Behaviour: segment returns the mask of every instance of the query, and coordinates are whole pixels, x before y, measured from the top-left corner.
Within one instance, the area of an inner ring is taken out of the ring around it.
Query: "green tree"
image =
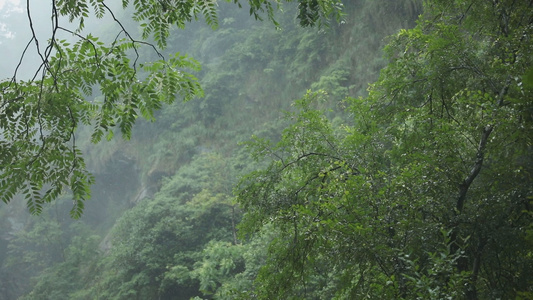
[[[32,290],[29,294],[19,298],[20,299],[87,299],[80,296],[76,291],[82,289],[86,283],[91,280],[95,270],[97,261],[101,256],[98,247],[99,241],[101,240],[100,236],[94,235],[86,235],[87,229],[83,232],[83,228],[77,230],[78,236],[73,237],[68,246],[64,252],[64,260],[51,266],[42,272],[40,276],[36,276],[36,283]]]
[[[109,237],[110,245],[109,251],[100,259],[98,267],[91,272],[99,275],[87,280],[74,294],[80,299],[92,299],[96,297],[108,299],[187,299],[202,295],[199,278],[193,272],[195,263],[202,260],[204,248],[211,244],[235,244],[235,224],[241,219],[230,201],[230,191],[225,176],[231,172],[225,168],[225,161],[215,154],[204,154],[199,156],[187,167],[183,167],[173,176],[164,180],[161,191],[154,195],[153,199],[146,199],[140,202],[136,206],[124,213],[112,230]]]
[[[533,124],[532,88],[525,83],[532,65],[532,4],[528,2],[504,1],[458,1],[427,1],[417,26],[392,36],[386,50],[389,63],[365,99],[346,99],[353,117],[352,125],[334,125],[320,109],[321,93],[310,93],[295,103],[299,111],[290,115],[293,124],[285,130],[281,142],[273,143],[257,138],[248,144],[259,159],[267,157],[272,160],[268,168],[251,173],[243,179],[237,190],[237,196],[246,213],[241,226],[245,233],[252,233],[267,225],[276,227],[281,233],[272,243],[266,266],[260,271],[256,286],[260,298],[303,298],[332,284],[337,299],[371,299],[379,297],[391,299],[485,299],[510,298],[530,294],[533,265],[526,236],[531,222],[531,209],[528,198],[533,194],[531,149]]]
[[[12,238],[4,239],[7,250],[5,257],[0,266],[0,272],[3,276],[2,289],[2,295],[10,299],[22,298],[27,299],[72,299],[69,294],[81,287],[91,274],[96,261],[99,257],[98,244],[101,238],[80,221],[69,218],[67,213],[62,216],[56,213],[60,210],[56,207],[46,209],[38,218],[29,218],[26,223],[19,219],[21,227],[11,232]],[[70,205],[66,199],[61,199],[53,204],[69,206]],[[24,296],[23,295],[33,290],[32,294]],[[13,216],[9,216],[7,220],[14,220]]]
[[[1,97],[0,142],[0,190],[2,201],[7,203],[17,194],[23,194],[31,213],[40,214],[44,203],[50,202],[68,190],[72,192],[74,203],[71,213],[72,217],[79,217],[83,210],[84,202],[90,195],[90,186],[94,181],[93,176],[87,171],[83,157],[76,141],[76,128],[82,125],[94,127],[90,139],[96,144],[105,137],[111,139],[115,130],[120,131],[125,138],[130,138],[132,126],[139,115],[153,121],[155,111],[165,103],[172,103],[178,97],[186,101],[204,94],[192,72],[200,70],[198,63],[185,55],[173,54],[168,56],[163,53],[171,26],[182,28],[189,22],[202,18],[214,28],[218,26],[216,1],[155,1],[121,0],[122,7],[133,10],[132,18],[141,28],[141,38],[133,36],[118,19],[114,11],[103,1],[83,1],[53,0],[51,14],[51,35],[46,43],[41,42],[32,23],[31,1],[27,2],[27,14],[32,35],[21,57],[19,67],[29,47],[34,47],[41,61],[31,78],[22,80],[17,77],[18,66],[12,78],[0,82]],[[327,20],[333,16],[340,17],[341,0],[299,0],[299,11],[297,16],[302,26],[312,26]],[[92,34],[84,34],[83,30],[91,12],[96,18],[111,17],[119,27],[116,37],[108,44]],[[249,5],[251,15],[260,20],[264,15],[276,24],[274,13],[280,4],[264,0],[243,1]],[[140,63],[149,51],[153,52],[148,57],[156,55],[157,60],[147,63]],[[242,1],[227,0],[240,6]],[[67,18],[70,24],[62,19]]]

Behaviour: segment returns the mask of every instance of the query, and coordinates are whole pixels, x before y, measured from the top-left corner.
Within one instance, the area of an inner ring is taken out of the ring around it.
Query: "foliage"
[[[395,116],[404,106],[393,107],[385,89],[376,84],[369,99],[339,99],[346,95],[365,95],[366,83],[374,80],[385,61],[377,50],[383,43],[382,37],[410,25],[420,11],[415,1],[346,1],[344,10],[352,17],[321,31],[299,28],[293,18],[297,2],[287,6],[276,18],[283,30],[251,20],[247,11],[219,1],[220,28],[216,31],[201,23],[187,25],[187,31],[171,29],[166,41],[170,50],[179,49],[196,57],[204,69],[195,74],[207,94],[202,100],[171,104],[154,113],[155,125],[142,120],[137,121],[130,140],[88,146],[91,128],[80,128],[75,136],[89,168],[96,178],[91,204],[85,209],[82,220],[103,236],[116,220],[120,221],[102,242],[81,230],[90,243],[71,237],[78,231],[66,225],[69,216],[61,216],[61,222],[49,221],[47,212],[40,214],[48,227],[33,223],[31,218],[12,226],[10,220],[19,217],[12,211],[18,200],[0,208],[5,231],[0,232],[0,294],[13,298],[33,289],[25,298],[110,299],[167,299],[195,297],[209,299],[319,299],[400,298],[399,288],[403,286],[408,298],[461,298],[474,272],[460,270],[459,263],[475,254],[478,237],[467,234],[469,218],[459,220],[462,232],[455,236],[445,213],[453,196],[447,176],[458,170],[448,169],[444,159],[436,168],[423,161],[432,154],[411,149],[425,140],[429,149],[428,127],[419,125],[418,110],[407,120]],[[509,202],[499,198],[501,185],[518,186],[517,176],[502,183],[500,177],[478,184],[478,190],[490,189],[494,211],[482,206],[472,217],[487,232],[495,231],[489,245],[505,245],[490,253],[483,249],[480,282],[497,282],[500,277],[522,280],[521,286],[527,286],[531,225],[520,231],[508,229],[529,223],[530,209],[519,207],[509,219],[504,216]],[[260,185],[280,169],[262,173],[269,160],[253,163],[237,144],[253,132],[264,140],[257,139],[258,156],[274,152],[287,161],[318,149],[330,156],[309,155],[290,165],[278,183],[277,195],[268,198],[268,186],[264,188],[265,202],[276,200],[276,205],[266,205],[257,199],[249,199],[258,217],[242,224],[242,238],[235,237],[234,227],[240,218],[240,208],[233,202],[230,193],[238,173],[257,170]],[[32,243],[45,244],[45,228],[61,237],[64,259],[32,248]],[[451,132],[462,132],[453,124],[437,133],[450,144],[461,146]],[[310,87],[326,89],[327,93],[310,93],[291,108],[289,101]],[[153,48],[139,47],[140,61],[159,59]],[[394,35],[389,49],[393,60],[405,47]],[[33,226],[40,228],[24,241],[13,236],[18,226],[31,233]],[[401,63],[389,72],[390,86],[404,74]],[[511,268],[490,273],[500,263],[513,267],[523,262],[523,270],[512,274]],[[73,261],[69,254],[70,248],[79,249],[80,262]],[[22,261],[30,257],[32,263],[4,265],[6,261]],[[518,157],[517,164],[527,165],[528,155]],[[489,165],[485,159],[479,179],[483,178]],[[411,70],[431,70],[421,62]],[[293,210],[288,200],[305,202]],[[272,215],[262,216],[262,206],[272,210]],[[295,192],[304,185],[297,198],[283,196]],[[280,118],[279,109],[288,109],[287,118]],[[526,289],[516,294],[525,299],[530,292]],[[283,216],[275,215],[277,205],[283,208]],[[439,156],[453,148],[442,146]],[[68,200],[57,209],[71,208]],[[95,89],[95,101],[104,99]],[[457,161],[449,157],[451,167],[457,167]],[[506,162],[509,148],[500,155]],[[502,161],[502,176],[509,175]],[[419,198],[432,192],[433,199]],[[288,127],[283,138],[280,129]],[[283,147],[275,148],[280,138]],[[496,225],[492,217],[503,221]],[[252,224],[261,219],[265,224]]]
[[[123,215],[112,230],[111,247],[107,256],[100,259],[99,267],[94,271],[102,275],[91,280],[87,285],[77,291],[78,295],[87,295],[81,298],[98,297],[109,299],[153,299],[162,298],[187,299],[201,294],[202,289],[193,270],[195,263],[201,259],[203,249],[213,243],[234,243],[234,226],[238,221],[239,217],[224,191],[227,187],[221,172],[229,173],[220,157],[212,154],[199,155],[189,168],[184,168],[163,183],[162,190],[151,199],[145,199]]]
[[[20,65],[29,46],[34,45],[41,61],[32,78],[28,80],[18,80],[16,69],[13,79],[0,82],[2,119],[0,123],[1,140],[0,147],[2,172],[0,176],[0,190],[3,202],[8,203],[18,192],[24,195],[31,213],[41,214],[43,204],[54,200],[68,188],[72,193],[74,201],[71,216],[77,218],[82,214],[85,200],[90,196],[90,185],[94,183],[94,178],[87,170],[81,151],[76,143],[75,129],[81,124],[95,126],[90,140],[97,144],[105,135],[108,140],[113,137],[113,129],[117,126],[125,138],[130,138],[132,127],[138,116],[153,120],[155,110],[160,109],[163,103],[173,103],[177,96],[187,100],[203,94],[195,77],[185,70],[199,71],[199,66],[195,61],[179,54],[164,57],[159,49],[166,47],[170,28],[175,25],[181,28],[188,22],[203,16],[207,24],[214,27],[218,26],[216,1],[121,1],[124,8],[133,5],[133,20],[139,23],[142,28],[142,39],[134,39],[104,1],[64,1],[52,2],[52,35],[45,48],[41,48],[32,23],[29,2],[27,7],[32,37],[21,57]],[[322,18],[328,18],[334,15],[340,17],[341,2],[337,0],[308,1],[299,0],[301,9],[298,17],[304,26],[312,26]],[[108,15],[121,27],[119,33],[109,46],[90,34],[81,34],[91,10],[98,19]],[[269,19],[274,20],[274,6],[268,1],[249,1],[250,13],[259,19],[261,11],[266,11]],[[142,47],[147,48],[158,56],[159,60],[144,64],[137,62],[144,57],[138,49]],[[66,16],[71,23],[77,23],[74,29],[65,28],[61,23],[61,16]],[[60,37],[72,35],[77,41],[71,44]],[[100,101],[90,99],[96,89],[101,95]],[[150,37],[154,38],[157,47],[147,42]]]
[[[65,258],[63,262],[52,266],[44,272],[37,278],[37,282],[31,293],[19,299],[79,299],[75,292],[83,287],[82,283],[90,279],[94,272],[96,259],[99,257],[98,245],[100,237],[95,235],[84,236],[80,235],[73,238],[65,252]]]
[[[414,29],[406,29],[392,37],[386,51],[390,62],[365,99],[346,99],[353,117],[353,125],[334,126],[320,109],[321,93],[309,93],[295,104],[299,111],[288,116],[292,121],[277,144],[257,137],[248,145],[258,159],[272,160],[268,167],[251,173],[242,180],[237,190],[238,201],[246,212],[241,226],[246,233],[260,232],[265,225],[273,226],[280,231],[279,237],[271,243],[269,257],[256,282],[258,298],[306,298],[306,294],[328,289],[331,283],[337,299],[426,299],[459,298],[476,299],[511,298],[531,292],[528,276],[533,266],[525,241],[526,228],[531,222],[528,198],[531,194],[531,141],[533,125],[531,115],[531,89],[525,86],[517,74],[525,74],[531,67],[531,3],[507,1],[495,2],[435,1],[426,3],[425,12]]]
[[[93,267],[98,257],[98,244],[101,238],[85,225],[78,221],[74,222],[67,216],[58,216],[54,210],[46,209],[39,219],[34,219],[24,227],[13,233],[12,238],[8,240],[5,260],[0,267],[0,273],[9,272],[9,276],[4,279],[3,286],[3,295],[8,298],[35,299],[70,299],[69,294],[81,287],[84,280],[93,275]],[[22,296],[28,289],[33,293]],[[4,289],[11,284],[11,288]],[[56,205],[62,202],[58,201]]]
[[[182,72],[177,68],[186,67],[198,68],[195,64],[188,62],[185,57],[174,57],[167,61],[156,62],[145,68],[149,73],[142,83],[130,84],[136,76],[135,68],[130,68],[125,47],[118,45],[110,49],[103,46],[97,46],[97,40],[90,37],[74,45],[72,50],[57,48],[58,54],[49,61],[51,76],[42,80],[42,85],[31,82],[4,82],[2,88],[5,117],[0,124],[3,133],[2,150],[2,166],[6,167],[1,175],[2,201],[7,203],[16,193],[23,192],[31,213],[38,214],[42,211],[42,205],[58,197],[66,186],[70,187],[75,201],[71,216],[79,217],[83,210],[83,202],[90,194],[89,186],[94,182],[94,178],[88,173],[80,150],[76,144],[75,129],[79,122],[89,126],[92,118],[96,120],[95,129],[92,135],[92,142],[97,143],[106,133],[109,139],[113,133],[111,129],[116,123],[127,139],[131,134],[131,128],[137,116],[137,108],[145,118],[153,118],[153,111],[161,106],[161,101],[172,101],[178,92],[182,93],[186,99],[198,94],[200,90],[193,76]],[[84,101],[82,94],[88,96],[92,93],[91,86],[99,84],[105,97],[102,103]]]

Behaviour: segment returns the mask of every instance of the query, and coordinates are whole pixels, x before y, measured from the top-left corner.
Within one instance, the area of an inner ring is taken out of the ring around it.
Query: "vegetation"
[[[266,1],[250,1],[252,11],[275,22],[255,22],[247,9],[239,10],[233,4],[220,2],[211,15],[192,7],[186,18],[172,21],[180,26],[203,14],[208,24],[190,23],[185,30],[170,29],[158,37],[148,29],[156,46],[163,40],[170,52],[178,48],[199,60],[186,59],[194,69],[201,64],[203,69],[191,72],[190,80],[205,97],[178,104],[159,97],[147,120],[132,121],[130,141],[116,139],[97,145],[90,143],[99,129],[106,137],[108,129],[76,126],[76,143],[95,182],[81,219],[71,219],[72,194],[60,193],[52,204],[39,203],[40,216],[26,216],[25,194],[12,194],[13,200],[0,209],[0,294],[11,299],[533,299],[532,152],[533,122],[532,4],[526,1],[425,1],[346,1],[343,7],[344,21],[320,28],[301,28],[329,18],[327,9],[309,17],[313,23],[302,23],[302,9],[338,3],[334,1],[287,1],[280,12]],[[140,59],[158,59],[152,47],[138,48]],[[84,102],[94,104],[106,96],[97,91]],[[161,22],[147,10],[139,21]],[[123,53],[131,64],[136,54],[132,48]],[[145,84],[149,74],[139,69],[136,76]],[[162,7],[176,2],[157,1]]]
[[[531,276],[533,263],[526,239],[526,228],[530,226],[532,118],[531,88],[525,88],[521,77],[531,66],[531,14],[525,15],[531,4],[447,2],[434,1],[427,4],[416,28],[401,31],[392,38],[386,50],[390,63],[382,70],[380,79],[371,86],[368,98],[347,99],[348,110],[354,115],[351,125],[334,125],[318,107],[325,96],[319,93],[310,93],[295,103],[299,112],[289,115],[294,122],[285,129],[281,140],[275,144],[259,137],[249,144],[256,157],[273,159],[270,165],[245,177],[238,188],[238,201],[246,212],[241,226],[245,233],[260,232],[265,225],[279,229],[279,237],[270,244],[269,260],[259,273],[259,298],[275,299],[288,297],[309,298],[309,283],[316,289],[333,289],[337,298],[359,299],[384,297],[394,299],[514,299],[518,294],[531,296]]]
[[[1,200],[6,203],[19,193],[23,195],[32,214],[39,214],[42,210],[42,205],[55,199],[68,188],[73,195],[74,205],[70,214],[76,218],[82,215],[85,200],[90,196],[90,185],[94,183],[94,178],[88,171],[75,135],[78,125],[94,126],[90,140],[96,144],[104,137],[111,139],[114,134],[113,129],[117,128],[127,140],[131,137],[131,129],[138,116],[153,120],[155,111],[165,103],[172,103],[178,97],[186,101],[203,94],[195,76],[186,70],[199,71],[199,64],[187,56],[178,53],[166,56],[161,52],[166,47],[171,25],[184,28],[186,23],[203,17],[208,25],[214,28],[218,26],[216,1],[190,1],[133,1],[133,20],[142,27],[140,39],[135,38],[116,17],[112,9],[103,1],[52,1],[52,33],[46,47],[41,48],[33,25],[29,0],[26,6],[32,36],[11,79],[3,81],[0,85],[2,93],[2,118],[0,122],[2,137],[0,163],[3,169],[0,175],[0,186]],[[337,0],[316,1],[300,0],[298,18],[302,26],[311,26],[334,15],[340,17],[341,3]],[[119,27],[117,36],[108,45],[92,34],[81,35],[91,10],[99,20],[108,14]],[[17,71],[30,45],[34,45],[41,61],[30,80],[18,80]],[[251,14],[260,20],[262,11],[274,22],[274,5],[268,1],[248,1]],[[60,17],[67,17],[71,23],[76,22],[75,27],[70,29],[63,26]],[[121,2],[124,9],[130,6],[130,0],[125,0]],[[139,63],[147,57],[158,57],[147,63]],[[76,40],[72,45],[64,36],[73,36]],[[100,99],[89,99],[97,89]],[[151,37],[156,45],[147,42]],[[232,1],[241,6],[238,0]]]

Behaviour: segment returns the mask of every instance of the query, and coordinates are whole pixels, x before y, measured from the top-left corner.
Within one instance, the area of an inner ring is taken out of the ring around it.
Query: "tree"
[[[201,278],[193,271],[196,264],[203,259],[203,249],[220,244],[225,245],[234,243],[234,223],[239,221],[228,195],[224,190],[226,186],[225,177],[230,171],[222,157],[211,154],[203,154],[189,166],[181,168],[174,176],[165,180],[164,188],[151,199],[142,200],[133,208],[124,213],[112,230],[109,241],[112,246],[107,254],[101,257],[97,269],[92,270],[93,277],[89,279],[81,278],[84,282],[82,287],[75,291],[80,299],[90,299],[97,297],[108,299],[186,299],[200,295],[210,289],[201,287]],[[238,253],[231,253],[234,258]]]
[[[91,141],[96,144],[104,138],[111,139],[116,129],[127,139],[138,116],[154,121],[154,112],[164,104],[173,102],[178,97],[186,101],[204,94],[192,72],[198,71],[200,66],[193,59],[179,53],[167,56],[163,52],[171,26],[182,28],[189,22],[202,18],[213,28],[217,27],[217,2],[212,0],[194,1],[156,1],[122,0],[122,8],[133,10],[133,21],[141,27],[141,37],[137,38],[128,31],[112,9],[103,1],[82,1],[52,0],[51,5],[51,18],[52,32],[49,40],[42,46],[32,22],[32,13],[29,0],[26,8],[32,36],[23,52],[13,77],[0,83],[1,96],[0,143],[0,190],[2,201],[8,203],[17,194],[23,194],[31,213],[38,214],[42,211],[43,204],[52,201],[69,189],[72,194],[74,204],[70,215],[75,218],[82,214],[85,200],[90,197],[90,186],[95,180],[87,170],[82,153],[76,142],[76,129],[80,126],[93,126]],[[323,23],[333,16],[340,18],[342,5],[340,0],[298,0],[299,10],[297,17],[303,27]],[[91,12],[96,18],[110,17],[119,27],[116,37],[108,43],[89,33],[84,35],[83,30]],[[275,24],[274,13],[280,4],[264,0],[245,1],[255,19],[261,19],[264,15]],[[30,46],[35,48],[41,62],[30,79],[19,79],[17,73]],[[141,60],[155,55],[158,60],[140,64]],[[242,2],[238,0],[226,0],[241,6]],[[73,28],[64,27],[64,23],[71,24]]]
[[[298,111],[288,116],[294,121],[277,144],[258,138],[248,144],[259,159],[272,159],[268,167],[250,174],[242,180],[237,190],[237,196],[246,213],[241,226],[245,234],[252,234],[265,226],[273,226],[281,232],[271,245],[269,257],[258,278],[258,295],[263,299],[300,297],[333,285],[337,299],[464,299],[514,298],[531,294],[531,274],[533,267],[527,237],[531,221],[532,170],[531,151],[533,123],[532,90],[527,81],[532,65],[532,3],[512,1],[427,1],[417,26],[393,36],[385,51],[390,62],[364,99],[346,99],[353,117],[350,125],[338,125],[341,121],[331,122],[320,109],[321,93],[310,93],[295,103]]]

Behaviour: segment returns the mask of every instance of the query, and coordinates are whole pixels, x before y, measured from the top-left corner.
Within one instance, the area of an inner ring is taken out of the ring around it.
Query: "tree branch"
[[[459,193],[456,204],[457,214],[459,214],[462,212],[466,198],[467,193],[471,185],[480,172],[483,164],[484,158],[484,153],[488,139],[493,129],[493,125],[487,125],[484,129],[479,143],[476,156],[476,160],[469,174],[463,181],[459,186]]]

